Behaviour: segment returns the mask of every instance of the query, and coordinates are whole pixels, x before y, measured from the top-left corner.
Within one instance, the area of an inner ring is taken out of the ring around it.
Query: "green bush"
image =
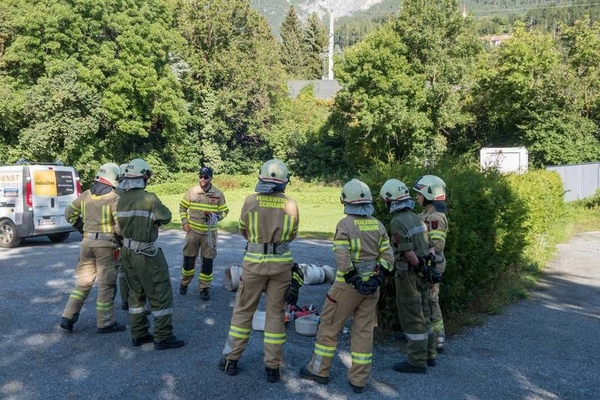
[[[361,177],[371,188],[377,198],[381,186],[388,178],[398,178],[410,187],[417,178],[424,174],[433,174],[442,177],[446,181],[449,228],[445,252],[447,259],[447,267],[440,293],[442,306],[446,319],[464,312],[482,312],[489,306],[490,295],[505,283],[507,277],[520,276],[529,273],[531,265],[539,266],[547,258],[548,250],[553,246],[556,227],[564,210],[562,184],[559,175],[544,170],[534,171],[521,175],[502,175],[492,170],[481,172],[478,165],[464,161],[448,158],[434,168],[428,169],[408,164],[378,167]],[[395,302],[395,291],[393,279],[389,279],[385,285],[379,305],[380,326],[393,330],[399,326]],[[376,215],[388,228],[391,217],[380,201],[376,205]]]

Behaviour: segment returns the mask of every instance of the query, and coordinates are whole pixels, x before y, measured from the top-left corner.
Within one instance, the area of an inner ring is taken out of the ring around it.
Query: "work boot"
[[[275,383],[279,381],[280,379],[280,373],[279,368],[271,368],[267,367],[265,368],[266,374],[266,378],[269,383]]]
[[[223,371],[227,374],[233,376],[237,374],[238,372],[238,360],[229,360],[223,357],[224,358],[221,358],[218,365],[219,369]]]
[[[129,305],[127,301],[123,302],[122,301],[121,310],[125,310],[125,311],[129,310]]]
[[[187,287],[186,285],[180,284],[179,291],[180,295],[186,295],[187,291]]]
[[[401,362],[394,364],[393,369],[396,371],[404,373],[423,373],[423,374],[427,372],[427,368],[425,367],[418,367],[414,366],[407,361],[403,361],[405,362]]]
[[[184,346],[185,343],[184,340],[178,339],[176,336],[172,335],[171,336],[164,340],[160,341],[155,341],[154,344],[154,349],[157,350],[161,350],[173,348],[178,348]]]
[[[64,317],[61,318],[60,326],[61,328],[66,330],[70,332],[72,332],[74,323],[71,319]]]
[[[133,347],[137,347],[142,346],[142,345],[147,343],[151,343],[154,341],[154,337],[151,334],[147,333],[147,334],[139,338],[132,338],[132,345]]]
[[[201,300],[205,301],[209,301],[210,299],[209,289],[202,289],[200,292],[200,296]]]
[[[107,327],[101,328],[97,328],[97,333],[103,334],[106,333],[113,333],[120,332],[126,330],[126,326],[125,324],[121,324],[115,321],[114,323]]]
[[[352,389],[354,393],[363,393],[365,388],[364,386],[357,386],[353,384],[351,383],[353,382],[348,381],[348,382]]]
[[[436,365],[436,359],[428,359],[427,362],[427,366],[430,367],[435,367]]]
[[[314,381],[320,384],[327,384],[329,381],[329,377],[324,377],[316,375],[311,373],[307,368],[304,367],[300,369],[300,376],[301,378]]]

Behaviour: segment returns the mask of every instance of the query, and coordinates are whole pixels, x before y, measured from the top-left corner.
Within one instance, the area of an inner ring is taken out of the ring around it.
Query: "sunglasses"
[[[202,179],[208,179],[212,178],[209,176],[203,175],[199,177]]]

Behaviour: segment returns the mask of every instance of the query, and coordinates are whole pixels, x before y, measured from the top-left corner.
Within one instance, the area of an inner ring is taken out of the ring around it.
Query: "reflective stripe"
[[[96,309],[99,311],[108,311],[114,308],[114,302],[112,301],[108,302],[97,302],[96,305]]]
[[[431,240],[445,240],[446,238],[446,234],[444,231],[438,230],[434,230],[430,231]]]
[[[214,274],[213,273],[209,274],[205,274],[201,273],[199,275],[199,280],[207,282],[212,282]]]
[[[282,242],[286,242],[290,240],[294,225],[294,221],[295,217],[291,215],[285,215],[284,218],[283,231],[281,236],[281,240]]]
[[[315,348],[314,353],[325,357],[333,357],[335,353],[336,347],[327,346],[319,344],[320,343],[315,343]]]
[[[257,242],[258,238],[258,212],[254,211],[256,212],[250,212],[247,214],[248,218],[249,225],[248,230],[248,241],[251,242]]]
[[[340,249],[346,250],[350,248],[350,246],[347,240],[335,240],[333,244],[333,251]]]
[[[405,334],[406,338],[410,341],[417,341],[428,340],[428,333],[418,334],[410,334],[405,332]]]
[[[360,364],[364,365],[373,363],[372,362],[372,353],[359,353],[351,352],[351,356],[353,364]]]
[[[230,336],[242,339],[246,339],[250,337],[250,330],[248,329],[244,329],[232,326],[230,326],[229,335]]]
[[[258,263],[279,262],[292,262],[293,258],[291,252],[288,252],[280,255],[276,254],[260,254],[250,253],[246,252],[244,256],[244,261],[254,262]]]
[[[117,216],[118,218],[139,217],[145,217],[150,219],[154,221],[155,219],[155,215],[153,212],[145,210],[132,210],[130,211],[119,211],[117,212]]]
[[[153,311],[152,310],[152,315],[156,318],[172,314],[173,313],[173,309],[172,308],[169,308],[161,310]]]
[[[129,307],[129,314],[140,314],[145,313],[145,308],[143,307]]]
[[[272,333],[264,332],[264,343],[275,344],[284,344],[286,341],[286,333]]]
[[[73,290],[70,295],[70,297],[80,300],[85,300],[86,296],[83,292],[77,290]]]
[[[182,276],[186,276],[184,277],[190,276],[194,276],[195,274],[195,267],[194,269],[188,270],[182,269]]]
[[[381,240],[379,246],[379,251],[380,253],[392,247],[391,246],[389,240]]]
[[[345,281],[344,277],[345,273],[339,270],[336,273],[336,279],[334,279],[338,282],[345,282]]]
[[[351,258],[353,261],[357,261],[360,259],[361,247],[361,242],[359,238],[355,238],[357,239],[351,239],[350,244],[350,248]]]
[[[414,227],[410,229],[407,233],[411,237],[418,233],[425,232],[427,231],[427,227],[423,224],[424,225]]]

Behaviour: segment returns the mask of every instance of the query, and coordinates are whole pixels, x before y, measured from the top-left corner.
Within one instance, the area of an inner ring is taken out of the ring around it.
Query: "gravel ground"
[[[0,249],[0,320],[2,344],[0,348],[0,399],[110,399],[115,398],[148,399],[235,398],[274,399],[344,399],[356,396],[347,384],[346,373],[350,361],[349,335],[342,335],[335,358],[330,383],[322,385],[298,378],[298,370],[310,360],[314,339],[296,334],[292,323],[288,325],[281,382],[272,385],[265,381],[262,359],[262,332],[253,332],[249,345],[240,362],[240,372],[235,378],[224,374],[216,366],[227,335],[235,294],[224,289],[222,281],[224,268],[241,262],[245,241],[238,235],[220,234],[211,302],[199,300],[195,281],[185,297],[177,293],[184,235],[176,231],[162,231],[159,241],[170,265],[174,295],[174,334],[186,340],[186,347],[156,352],[151,345],[131,348],[129,331],[99,336],[95,331],[95,288],[71,334],[57,326],[74,281],[73,275],[81,236],[73,233],[66,243],[53,244],[44,238],[29,239],[17,249]],[[401,375],[391,369],[392,364],[403,359],[403,345],[377,345],[374,350],[373,372],[370,384],[362,397],[372,399],[404,398],[511,399],[596,399],[600,370],[594,351],[600,330],[600,245],[600,232],[581,234],[559,248],[558,253],[529,299],[507,308],[503,314],[488,318],[483,326],[467,329],[449,338],[447,351],[439,358],[438,366],[430,369],[426,375]],[[298,239],[292,247],[297,262],[335,265],[329,242]],[[327,284],[304,286],[299,304],[314,304],[320,311]],[[117,310],[117,320],[127,322],[126,311]]]

